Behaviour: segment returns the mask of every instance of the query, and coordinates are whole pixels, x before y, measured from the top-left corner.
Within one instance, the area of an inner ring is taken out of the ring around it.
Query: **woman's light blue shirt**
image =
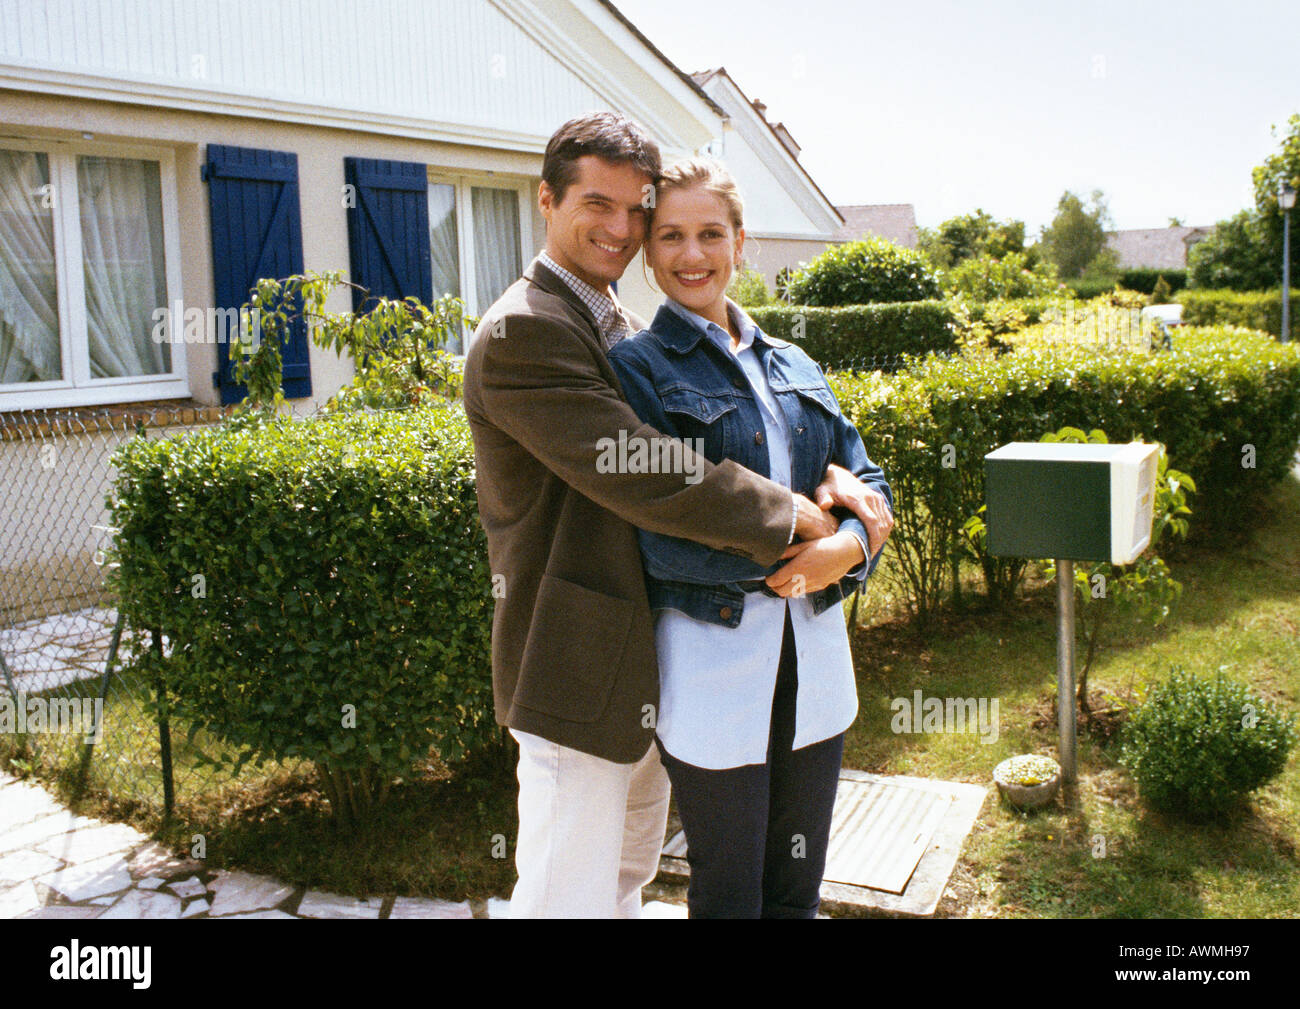
[[[674,609],[656,610],[656,644],[660,668],[660,703],[656,730],[665,749],[677,759],[702,768],[719,769],[765,763],[773,698],[788,607],[796,644],[798,680],[794,749],[799,749],[838,735],[853,723],[858,704],[847,631],[841,607],[833,605],[817,616],[810,597],[774,598],[759,592],[746,595],[742,621],[736,628],[696,620]],[[771,480],[790,487],[790,441],[787,423],[777,403],[752,343],[763,335],[749,317],[730,300],[727,304],[742,339],[734,350],[729,335],[722,328],[669,299],[665,303],[738,361],[759,402],[769,454]]]

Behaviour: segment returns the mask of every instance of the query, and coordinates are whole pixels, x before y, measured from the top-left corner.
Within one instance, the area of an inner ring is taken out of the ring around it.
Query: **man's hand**
[[[849,508],[862,522],[867,533],[870,553],[873,557],[883,546],[889,537],[894,526],[894,519],[887,500],[876,490],[864,484],[847,470],[833,463],[828,466],[824,481],[814,490],[814,497],[819,508],[828,509],[836,505]]]
[[[842,532],[828,537],[790,545],[782,555],[788,562],[764,580],[780,596],[788,598],[818,591],[840,580],[848,571],[862,563],[865,559],[860,539],[851,532]]]
[[[834,516],[801,494],[794,494],[797,509],[795,535],[797,539],[811,540],[830,536],[837,531],[839,522]]]

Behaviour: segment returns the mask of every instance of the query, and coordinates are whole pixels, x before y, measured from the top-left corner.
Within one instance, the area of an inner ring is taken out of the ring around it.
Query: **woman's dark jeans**
[[[669,777],[686,836],[691,874],[688,896],[690,918],[816,918],[844,739],[843,734],[793,752],[798,666],[793,632],[788,613],[773,704],[766,764],[719,770],[704,769],[675,760],[655,739]]]

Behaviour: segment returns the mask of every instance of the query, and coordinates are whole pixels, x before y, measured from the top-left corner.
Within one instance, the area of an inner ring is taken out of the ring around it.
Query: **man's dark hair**
[[[610,112],[596,112],[575,118],[562,125],[551,138],[545,151],[541,175],[552,191],[556,203],[562,202],[564,195],[577,176],[576,161],[583,156],[594,155],[613,164],[627,163],[649,174],[652,183],[657,183],[661,172],[662,162],[658,146],[639,124],[619,114]]]

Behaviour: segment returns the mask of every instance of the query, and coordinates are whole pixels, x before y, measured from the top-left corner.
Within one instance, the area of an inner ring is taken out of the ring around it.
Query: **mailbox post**
[[[1074,783],[1077,772],[1074,659],[1074,561],[1106,561],[1120,565],[1134,562],[1150,542],[1159,447],[1143,443],[1099,444],[1012,442],[985,455],[987,551],[994,556],[1055,559],[1057,584],[1057,661],[1059,752],[1064,782]]]

